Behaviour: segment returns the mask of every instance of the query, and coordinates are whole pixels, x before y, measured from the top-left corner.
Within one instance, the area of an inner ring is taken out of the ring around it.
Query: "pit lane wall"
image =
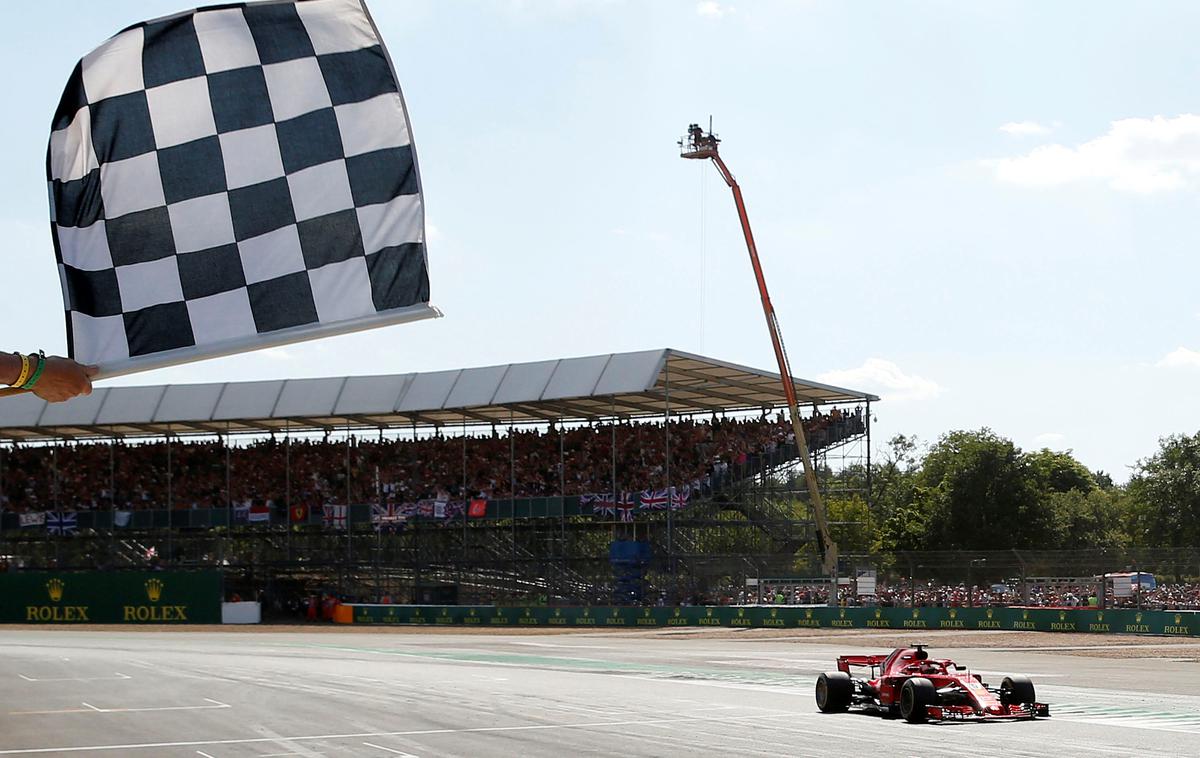
[[[334,618],[341,623],[387,625],[448,625],[486,627],[609,627],[640,628],[687,627],[778,628],[849,628],[912,631],[945,629],[1115,633],[1200,636],[1200,616],[1196,612],[1023,608],[872,608],[780,607],[537,607],[368,605],[353,604],[340,606]]]
[[[177,571],[123,572],[34,572],[0,573],[0,623],[195,624],[221,624],[222,576],[220,571],[181,572]]]

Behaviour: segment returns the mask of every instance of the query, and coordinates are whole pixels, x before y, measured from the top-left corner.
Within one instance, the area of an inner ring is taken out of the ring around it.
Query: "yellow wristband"
[[[30,371],[30,362],[28,356],[18,353],[17,354],[22,360],[22,369],[18,378],[11,386],[21,387],[29,377]]]

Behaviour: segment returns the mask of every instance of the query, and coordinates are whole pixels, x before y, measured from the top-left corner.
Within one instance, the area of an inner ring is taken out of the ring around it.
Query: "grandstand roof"
[[[750,410],[785,405],[779,375],[685,352],[665,349],[463,369],[405,374],[177,385],[99,387],[89,396],[51,405],[28,394],[0,400],[0,439],[42,441],[58,438],[136,437],[165,434],[260,433],[276,430],[309,431],[470,425],[514,422],[581,421],[613,417],[661,417],[668,402],[673,414]],[[798,399],[805,404],[855,403],[880,399],[870,394],[796,378]]]

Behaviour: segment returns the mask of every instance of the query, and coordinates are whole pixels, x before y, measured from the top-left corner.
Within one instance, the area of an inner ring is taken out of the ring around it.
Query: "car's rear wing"
[[[864,667],[875,668],[881,666],[885,660],[889,657],[890,653],[878,655],[855,655],[839,656],[837,660],[837,666],[838,670],[846,673],[850,673],[850,667]]]

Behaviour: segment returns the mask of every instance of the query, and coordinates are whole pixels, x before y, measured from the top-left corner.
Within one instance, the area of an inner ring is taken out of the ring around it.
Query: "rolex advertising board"
[[[222,576],[218,571],[169,572],[25,572],[0,574],[0,623],[131,623],[152,624],[221,623]]]
[[[1034,608],[942,608],[854,607],[848,608],[777,606],[683,606],[661,607],[591,606],[446,606],[350,605],[351,612],[342,616],[347,624],[432,624],[495,627],[658,628],[669,627],[894,629],[904,631],[943,630],[993,630],[1130,633],[1172,635],[1200,635],[1200,623],[1195,612]]]

